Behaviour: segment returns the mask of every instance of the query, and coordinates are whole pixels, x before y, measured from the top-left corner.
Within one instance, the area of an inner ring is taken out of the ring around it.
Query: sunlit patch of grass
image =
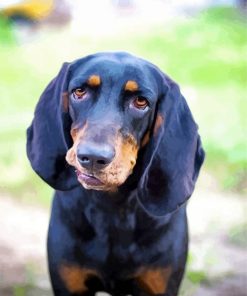
[[[20,285],[22,286],[15,286],[13,290],[13,295],[16,296],[26,296],[27,291],[28,287],[26,286]]]
[[[50,296],[52,295],[50,290],[48,289],[44,289],[37,287],[29,285],[18,285],[13,288],[13,294],[10,295],[17,296]]]
[[[206,271],[188,271],[187,276],[187,277],[189,280],[190,281],[194,284],[199,284],[206,281],[207,277],[206,273],[204,272]]]
[[[187,270],[183,279],[179,294],[181,296],[188,296],[193,295],[198,288],[199,287],[203,284],[207,284],[209,281],[208,277],[205,271],[206,270],[190,270],[190,268],[187,268]]]

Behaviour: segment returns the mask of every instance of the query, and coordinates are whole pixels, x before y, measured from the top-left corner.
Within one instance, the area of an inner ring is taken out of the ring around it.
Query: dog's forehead
[[[80,77],[86,79],[92,75],[98,75],[101,81],[102,80],[120,81],[124,80],[125,81],[131,80],[136,81],[142,83],[150,83],[154,82],[154,77],[151,65],[150,63],[146,61],[136,57],[129,54],[121,53],[115,54],[105,53],[90,56],[84,59],[79,60],[73,63],[72,78],[78,78]]]

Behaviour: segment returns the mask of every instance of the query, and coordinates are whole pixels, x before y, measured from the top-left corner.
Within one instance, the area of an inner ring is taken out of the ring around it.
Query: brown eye
[[[85,89],[81,88],[76,88],[78,89],[73,90],[73,95],[75,99],[82,99],[85,95],[87,93]]]
[[[149,106],[149,103],[146,98],[142,97],[138,97],[134,99],[133,104],[135,108],[136,106],[136,108],[144,110],[145,108]]]

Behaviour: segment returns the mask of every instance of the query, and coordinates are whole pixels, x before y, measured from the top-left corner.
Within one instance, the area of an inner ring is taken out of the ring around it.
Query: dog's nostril
[[[79,154],[78,153],[77,158],[78,160],[81,165],[81,166],[89,168],[92,164],[92,159],[91,159],[87,156]]]
[[[89,162],[90,161],[88,157],[82,157],[79,159],[83,162]]]

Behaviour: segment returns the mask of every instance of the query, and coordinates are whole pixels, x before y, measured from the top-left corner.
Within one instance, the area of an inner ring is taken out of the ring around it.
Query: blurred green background
[[[0,137],[1,141],[0,158],[0,196],[10,196],[26,202],[40,204],[46,207],[51,203],[52,190],[34,174],[27,160],[25,150],[25,132],[32,119],[35,106],[42,91],[49,82],[58,72],[62,63],[94,52],[118,50],[131,52],[156,64],[179,84],[188,101],[197,122],[207,156],[204,171],[224,192],[235,192],[244,199],[247,182],[247,143],[246,138],[247,116],[247,58],[247,32],[244,12],[237,7],[220,7],[205,8],[197,12],[191,17],[173,17],[166,22],[162,21],[140,25],[133,23],[132,25],[125,21],[119,26],[112,24],[113,31],[105,33],[89,22],[87,27],[73,28],[67,25],[59,25],[52,27],[48,24],[29,29],[24,33],[4,14],[0,15]],[[189,271],[187,276],[190,282],[199,282],[207,278],[206,270],[197,272]],[[236,238],[239,242],[247,228],[242,226],[233,232],[240,233]],[[15,289],[15,295],[27,295],[21,290]]]

